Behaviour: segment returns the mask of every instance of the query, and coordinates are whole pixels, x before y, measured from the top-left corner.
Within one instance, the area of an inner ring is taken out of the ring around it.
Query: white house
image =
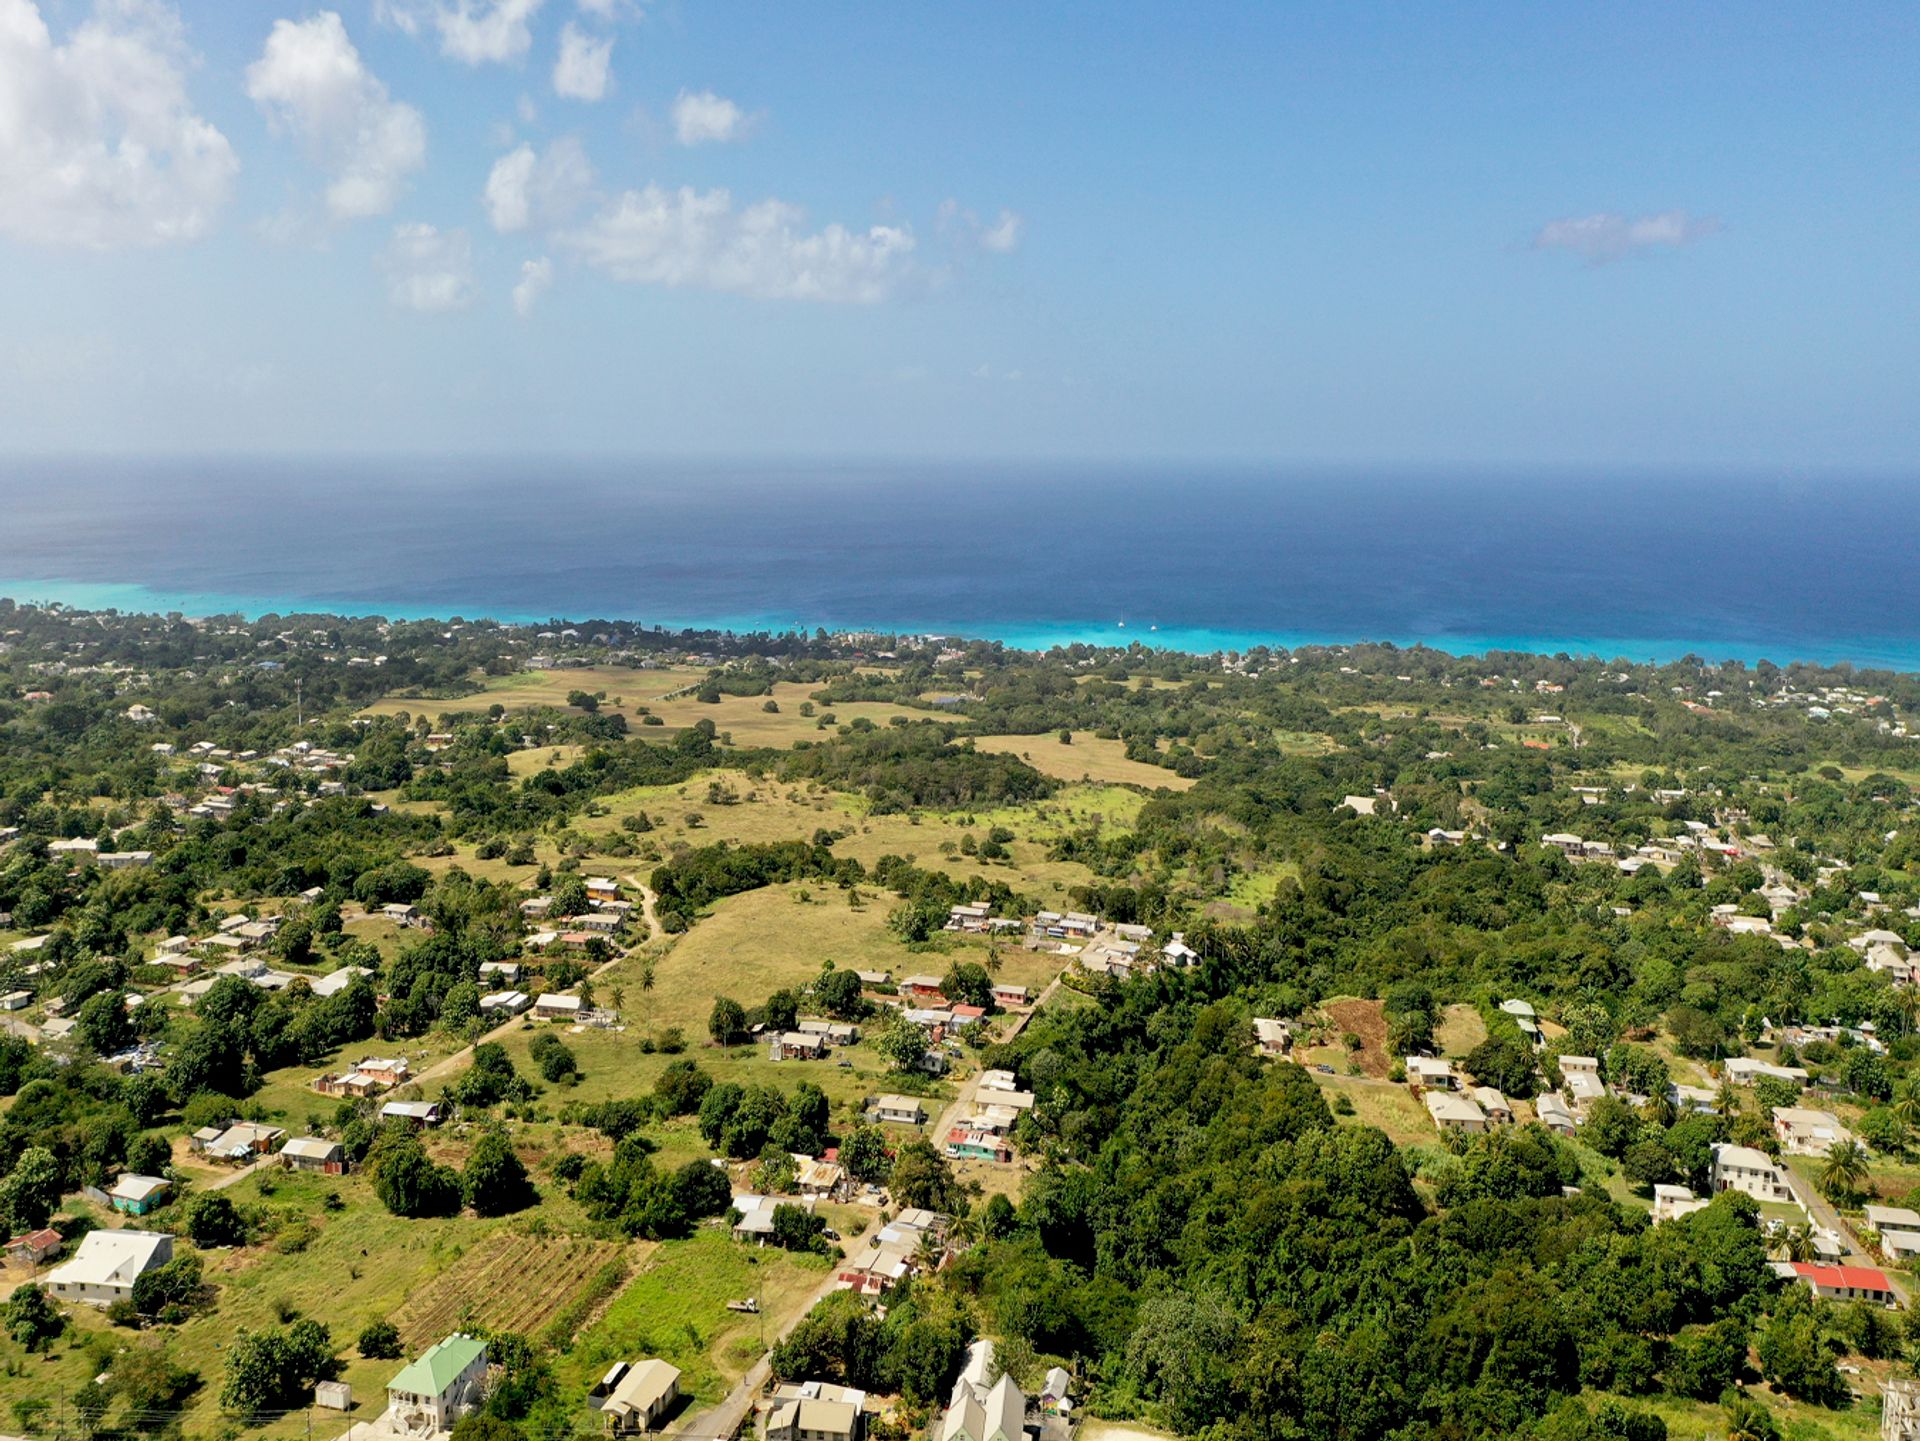
[[[1762,1151],[1729,1143],[1719,1143],[1712,1147],[1712,1182],[1715,1193],[1731,1190],[1740,1191],[1760,1201],[1791,1203],[1796,1199],[1780,1167]]]
[[[1804,1088],[1809,1081],[1809,1073],[1803,1068],[1777,1066],[1748,1057],[1733,1057],[1724,1062],[1724,1071],[1727,1079],[1737,1085],[1749,1085],[1763,1077],[1784,1080]]]
[[[936,1431],[937,1441],[1024,1441],[1025,1399],[1010,1375],[1002,1374],[998,1381],[984,1392],[971,1383],[964,1374],[956,1383],[953,1395]]]
[[[1275,1057],[1284,1055],[1291,1046],[1291,1025],[1283,1020],[1264,1018],[1254,1018],[1253,1025],[1257,1050],[1264,1056]]]
[[[1851,1134],[1834,1114],[1826,1111],[1799,1107],[1774,1107],[1771,1113],[1774,1130],[1783,1151],[1788,1154],[1824,1157],[1836,1143],[1852,1139]]]
[[[1541,1093],[1535,1100],[1536,1115],[1541,1124],[1554,1133],[1569,1137],[1575,1134],[1576,1119],[1572,1109],[1560,1093],[1550,1090]]]
[[[1445,1060],[1419,1056],[1409,1056],[1404,1059],[1405,1074],[1408,1084],[1426,1089],[1458,1090],[1458,1081],[1453,1072],[1450,1062]]]
[[[85,1235],[72,1259],[48,1273],[43,1285],[55,1298],[103,1306],[131,1297],[134,1284],[141,1275],[172,1260],[174,1238],[169,1234],[129,1230],[96,1230]]]
[[[481,1404],[488,1357],[485,1342],[457,1332],[439,1342],[393,1377],[387,1386],[389,1405],[383,1420],[390,1431],[403,1436],[429,1437],[452,1430],[455,1420]]]
[[[1656,1184],[1653,1189],[1653,1219],[1657,1223],[1678,1219],[1706,1207],[1711,1201],[1696,1196],[1688,1187],[1671,1184]]]

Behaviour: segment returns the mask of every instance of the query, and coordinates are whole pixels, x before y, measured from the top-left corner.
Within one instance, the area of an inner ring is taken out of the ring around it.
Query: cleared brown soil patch
[[[1351,999],[1329,1002],[1323,1008],[1331,1024],[1332,1038],[1336,1043],[1342,1034],[1349,1032],[1359,1036],[1362,1042],[1360,1050],[1350,1053],[1350,1059],[1358,1063],[1364,1074],[1376,1078],[1385,1078],[1391,1063],[1385,1045],[1387,1030],[1380,1001]]]

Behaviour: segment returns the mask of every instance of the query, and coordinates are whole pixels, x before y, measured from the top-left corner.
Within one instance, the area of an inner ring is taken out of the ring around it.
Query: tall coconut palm
[[[1722,1080],[1716,1091],[1714,1104],[1717,1112],[1724,1117],[1736,1116],[1742,1107],[1738,1090],[1730,1080]]]
[[[1796,1225],[1784,1228],[1777,1240],[1775,1249],[1780,1253],[1782,1259],[1792,1262],[1803,1262],[1811,1260],[1813,1255],[1813,1239],[1810,1225]]]
[[[1901,1084],[1895,1093],[1891,1108],[1895,1118],[1909,1130],[1920,1129],[1920,1080],[1909,1079]]]
[[[1821,1186],[1828,1194],[1850,1198],[1860,1195],[1870,1178],[1867,1153],[1858,1142],[1847,1139],[1834,1142],[1828,1152],[1820,1174]]]
[[[1901,1022],[1901,1031],[1903,1035],[1911,1033],[1916,1016],[1920,1011],[1920,990],[1910,984],[1895,986],[1891,994],[1891,999]]]
[[[915,1259],[923,1270],[930,1272],[936,1269],[944,1256],[945,1246],[932,1230],[926,1230],[921,1233],[916,1252]]]

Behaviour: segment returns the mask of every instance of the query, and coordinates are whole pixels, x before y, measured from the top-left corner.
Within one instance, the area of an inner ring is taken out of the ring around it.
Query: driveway
[[[1848,1252],[1842,1259],[1845,1264],[1873,1267],[1885,1275],[1904,1309],[1911,1305],[1911,1294],[1908,1286],[1896,1268],[1884,1267],[1877,1256],[1862,1250],[1851,1229],[1833,1205],[1805,1178],[1784,1161],[1780,1168],[1786,1176],[1791,1190],[1812,1219],[1814,1225],[1839,1237]]]

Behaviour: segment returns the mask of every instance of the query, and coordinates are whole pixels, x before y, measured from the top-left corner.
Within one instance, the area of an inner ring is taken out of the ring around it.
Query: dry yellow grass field
[[[1487,1038],[1487,1030],[1484,1021],[1475,1007],[1464,1004],[1447,1005],[1435,1032],[1435,1042],[1442,1055],[1456,1058],[1464,1056]]]
[[[800,714],[816,687],[810,683],[776,682],[771,696],[723,696],[718,703],[702,703],[691,691],[707,679],[707,671],[689,668],[630,669],[619,667],[588,668],[521,672],[503,677],[486,678],[475,693],[455,699],[388,696],[361,710],[363,715],[424,715],[436,722],[443,714],[482,711],[497,701],[513,713],[541,707],[566,708],[568,694],[578,691],[604,695],[599,710],[625,716],[634,735],[664,737],[704,719],[709,720],[738,747],[788,747],[797,742],[830,736],[836,727],[862,717],[883,726],[896,716],[923,721],[929,712],[881,702],[856,702],[827,707],[813,702],[814,716]],[[537,771],[548,750],[537,748],[541,762],[521,761]],[[643,724],[646,712],[663,722],[658,728]],[[771,714],[765,708],[770,698],[779,709]]]
[[[1066,781],[1132,785],[1181,791],[1191,788],[1195,781],[1153,765],[1127,759],[1124,742],[1117,739],[1102,739],[1086,731],[1073,732],[1072,744],[1061,744],[1057,732],[1027,736],[984,736],[975,738],[974,744],[980,751],[1016,755],[1047,776]]]
[[[1113,787],[1071,787],[1045,802],[1006,810],[924,815],[870,815],[862,798],[811,786],[756,778],[722,769],[677,785],[640,788],[607,799],[605,816],[579,825],[591,835],[619,834],[619,821],[644,811],[656,829],[639,839],[667,852],[677,845],[699,846],[721,841],[749,843],[805,838],[820,828],[846,832],[833,849],[870,867],[883,855],[895,854],[962,879],[974,875],[1005,879],[1009,885],[1042,898],[1055,898],[1094,879],[1086,866],[1047,859],[1047,849],[1060,833],[1095,823],[1120,827],[1131,823],[1143,800],[1137,793]],[[961,853],[958,847],[970,832],[978,842],[994,824],[1014,830],[1010,863],[989,863]],[[591,857],[586,864],[646,872],[651,862]],[[732,796],[732,803],[714,804],[715,794]]]
[[[1382,1131],[1399,1145],[1421,1145],[1433,1142],[1437,1138],[1432,1122],[1422,1104],[1404,1087],[1337,1075],[1309,1072],[1330,1106],[1339,1098],[1345,1098],[1353,1107],[1353,1115],[1337,1117],[1344,1123],[1371,1126]]]

